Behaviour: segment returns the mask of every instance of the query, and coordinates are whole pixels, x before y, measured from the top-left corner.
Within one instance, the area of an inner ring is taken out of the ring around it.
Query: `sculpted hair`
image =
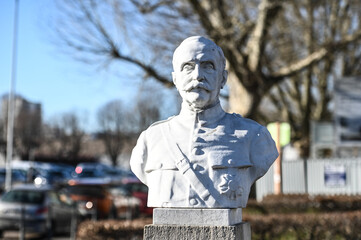
[[[172,62],[174,71],[177,63],[176,61],[178,54],[180,54],[182,47],[188,43],[193,42],[199,42],[204,44],[205,46],[215,48],[219,58],[220,58],[222,65],[222,70],[224,70],[226,65],[226,60],[223,52],[221,48],[211,40],[201,36],[191,36],[193,37],[189,37],[182,41],[182,42],[175,50],[173,56],[173,60]]]

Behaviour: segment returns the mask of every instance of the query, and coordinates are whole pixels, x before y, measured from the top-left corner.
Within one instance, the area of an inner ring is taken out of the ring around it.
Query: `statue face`
[[[214,45],[208,44],[194,40],[181,44],[174,57],[174,65],[173,80],[183,100],[189,104],[194,110],[199,110],[207,108],[218,101],[219,91],[225,84],[227,75],[225,70],[223,68],[222,61]]]

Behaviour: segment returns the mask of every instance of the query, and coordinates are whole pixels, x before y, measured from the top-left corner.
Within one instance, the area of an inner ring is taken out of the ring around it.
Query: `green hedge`
[[[267,196],[260,202],[251,199],[244,210],[244,212],[264,214],[281,213],[311,213],[343,211],[354,211],[361,210],[361,196],[346,196],[342,195],[336,196],[315,196],[303,194],[290,194],[288,195],[271,195]]]
[[[354,211],[352,212],[314,213],[281,214],[259,215],[245,215],[242,219],[251,223],[252,235],[252,240],[268,240],[287,239],[291,240],[295,239],[310,240],[327,240],[331,239],[340,240],[352,239],[354,240],[361,239],[361,211]]]
[[[248,206],[243,212],[243,220],[251,223],[252,235],[252,240],[324,240],[328,239],[337,240],[361,240],[361,196],[331,196],[285,195],[279,195],[277,196],[268,196],[261,202],[250,200]],[[144,218],[131,221],[119,220],[89,221],[83,222],[78,226],[77,240],[123,240],[127,239],[138,240],[142,239],[144,225],[153,223],[151,218]]]
[[[244,215],[244,221],[250,221],[252,233],[252,240],[314,240],[327,240],[331,239],[338,240],[356,240],[361,239],[361,211],[353,211],[355,212],[329,213],[281,214],[259,215]],[[151,219],[142,220],[126,221],[119,220],[89,221],[84,222],[79,225],[77,239],[80,240],[122,240],[124,239],[141,240],[143,236],[143,229],[145,224],[151,224]]]
[[[85,221],[79,224],[77,234],[77,240],[139,240],[143,240],[143,230],[145,225],[153,223],[151,218],[144,218],[146,219],[126,220],[114,220],[90,221]]]

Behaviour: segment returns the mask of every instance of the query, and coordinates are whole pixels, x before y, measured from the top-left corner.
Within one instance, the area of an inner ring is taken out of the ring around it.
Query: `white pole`
[[[13,40],[12,63],[12,69],[10,86],[10,90],[8,104],[8,113],[7,136],[7,141],[6,164],[6,173],[5,186],[5,190],[11,190],[11,177],[12,173],[11,164],[13,152],[13,140],[14,118],[14,111],[15,103],[14,105],[15,87],[16,74],[17,52],[17,42],[18,22],[19,4],[19,0],[15,0],[14,26],[13,33]]]
[[[275,140],[277,149],[279,153],[279,155],[274,164],[274,194],[277,195],[281,194],[282,193],[281,172],[281,144],[280,139],[281,133],[280,126],[281,126],[280,122],[276,122],[276,138]]]

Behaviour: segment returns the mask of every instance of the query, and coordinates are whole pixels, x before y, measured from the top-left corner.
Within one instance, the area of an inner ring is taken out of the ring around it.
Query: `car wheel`
[[[139,207],[140,206],[134,208],[134,217],[132,218],[139,218],[141,213]]]
[[[47,230],[46,235],[47,239],[52,239],[52,238],[54,234],[54,226],[55,226],[53,221],[52,220],[48,226],[47,225]]]
[[[107,218],[112,219],[117,219],[118,215],[117,217],[118,213],[117,215],[117,210],[115,206],[116,205],[112,205],[109,215],[109,217]]]

